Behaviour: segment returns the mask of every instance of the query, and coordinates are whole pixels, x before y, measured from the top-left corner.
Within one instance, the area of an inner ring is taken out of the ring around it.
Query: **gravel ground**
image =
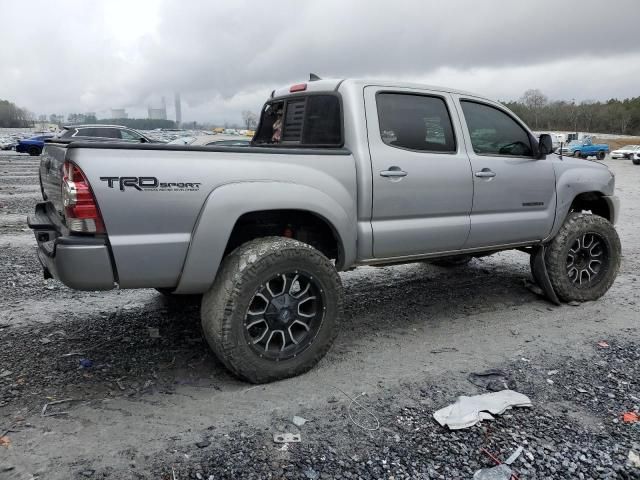
[[[44,280],[34,252],[35,242],[24,221],[38,200],[37,158],[3,153],[0,157],[0,382],[0,438],[5,434],[11,446],[0,445],[0,478],[140,478],[388,478],[471,479],[475,470],[493,465],[483,448],[503,460],[520,445],[525,449],[514,465],[521,479],[574,478],[640,478],[640,470],[626,464],[630,449],[640,453],[640,424],[622,423],[621,413],[639,410],[640,301],[637,285],[640,262],[640,218],[630,206],[640,201],[640,169],[629,162],[607,162],[616,171],[623,212],[618,226],[624,254],[621,272],[610,292],[598,302],[555,308],[523,287],[529,277],[528,256],[518,252],[504,252],[452,270],[421,264],[381,268],[364,268],[341,275],[347,292],[347,318],[334,348],[313,371],[300,377],[256,388],[232,378],[210,353],[199,329],[197,301],[171,302],[152,290],[98,292],[75,292],[52,280]],[[498,367],[512,373],[519,391],[530,396],[534,408],[513,410],[491,421],[454,433],[438,426],[432,418],[433,411],[455,401],[457,395],[482,393],[465,379],[469,372]],[[274,444],[273,433],[301,433],[301,443]],[[378,425],[371,415],[349,400],[366,391],[358,400],[374,414],[380,427],[373,432],[356,426],[352,419],[367,426]],[[298,429],[290,420],[295,414],[310,420]]]

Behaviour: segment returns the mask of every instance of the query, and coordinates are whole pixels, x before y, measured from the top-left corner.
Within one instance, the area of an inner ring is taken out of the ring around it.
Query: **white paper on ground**
[[[437,411],[432,415],[441,426],[447,425],[450,429],[460,429],[469,427],[483,420],[494,420],[493,415],[502,414],[504,411],[513,407],[532,407],[531,400],[525,395],[512,390],[502,390],[502,391],[473,396],[460,396],[455,403]]]

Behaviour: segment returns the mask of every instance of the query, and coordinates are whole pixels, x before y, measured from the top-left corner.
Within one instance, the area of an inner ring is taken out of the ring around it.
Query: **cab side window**
[[[133,132],[127,130],[122,129],[120,132],[121,138],[125,140],[137,141],[141,141],[141,137]]]
[[[442,153],[452,153],[456,151],[456,144],[451,119],[444,99],[432,96],[414,94],[382,92],[377,95],[376,99],[381,136],[384,143],[394,147],[412,150]]]
[[[534,155],[529,134],[510,116],[497,108],[484,104],[472,101],[461,100],[461,104],[468,128],[473,149],[476,154],[485,155],[524,156],[529,157]]]

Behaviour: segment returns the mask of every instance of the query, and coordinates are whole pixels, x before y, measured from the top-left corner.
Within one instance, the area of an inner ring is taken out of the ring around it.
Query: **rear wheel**
[[[30,148],[29,146],[27,153],[31,156],[38,156],[41,154],[42,150],[40,147],[35,146],[31,146]]]
[[[599,160],[604,160],[606,155],[604,151],[598,151],[596,157]]]
[[[245,243],[225,258],[213,286],[203,297],[201,314],[203,330],[210,346],[220,360],[237,376],[254,383],[265,383],[301,374],[312,368],[328,351],[337,335],[343,312],[343,291],[341,281],[332,262],[311,246],[293,239],[278,237],[267,237]]]
[[[640,165],[640,158],[636,159],[635,157],[632,161],[634,165]]]
[[[571,213],[568,217],[558,233],[550,243],[545,258],[549,278],[556,294],[562,301],[587,301],[594,300],[605,294],[614,282],[620,266],[621,246],[617,232],[609,221],[597,215],[578,213]]]

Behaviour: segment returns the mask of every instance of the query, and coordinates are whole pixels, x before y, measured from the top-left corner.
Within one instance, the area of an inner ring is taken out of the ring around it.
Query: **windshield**
[[[627,145],[623,147],[622,146],[621,150],[634,150],[638,148],[638,145]]]
[[[574,140],[570,142],[569,145],[582,145],[582,141]]]

